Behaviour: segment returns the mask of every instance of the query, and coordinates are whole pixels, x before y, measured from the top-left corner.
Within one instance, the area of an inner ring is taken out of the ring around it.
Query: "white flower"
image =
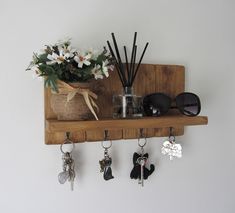
[[[70,60],[69,59],[74,57],[75,53],[77,50],[76,49],[72,49],[72,48],[69,44],[69,46],[66,47],[66,46],[62,48],[64,56],[66,60]]]
[[[91,71],[94,76],[96,80],[99,79],[103,79],[103,74],[101,70],[101,66],[99,65],[95,65],[95,67],[91,70],[93,71]]]
[[[55,64],[56,63],[61,64],[65,59],[63,55],[61,55],[61,52],[59,55],[53,52],[52,54],[48,54],[47,58],[51,61],[49,61],[45,62],[49,65]]]
[[[42,81],[43,77],[41,76],[39,76],[41,72],[38,67],[38,65],[35,65],[31,67],[30,70],[33,71],[32,74],[33,79],[39,79],[39,81]]]
[[[106,77],[109,77],[108,68],[106,62],[102,62],[102,71]]]
[[[69,46],[66,47],[68,48],[64,48],[65,56],[67,58],[71,58],[75,55],[73,54],[78,50],[71,48],[73,47],[69,45]]]
[[[114,69],[114,65],[109,65],[109,70],[113,71]]]
[[[84,64],[88,66],[92,63],[90,62],[91,56],[91,54],[87,53],[89,54],[83,55],[85,54],[80,54],[75,56],[74,59],[78,64],[78,67],[81,68],[83,67],[83,63]]]
[[[48,54],[47,58],[51,61],[49,61],[46,63],[49,65],[51,65],[56,63],[60,64],[64,62],[65,61],[69,62],[71,58],[73,58],[75,54],[76,50],[77,49],[73,49],[70,44],[70,41],[62,41],[58,43],[57,42],[56,46],[59,52],[59,54],[55,52],[54,53],[54,48],[52,46],[47,46],[47,48],[49,47],[49,49],[53,51],[52,54]],[[45,52],[47,52],[46,49]]]
[[[37,74],[39,73],[39,70],[38,65],[34,65],[30,67],[30,70]]]
[[[163,148],[162,146],[161,153],[164,155],[168,155],[170,158],[170,160],[173,160],[174,157],[181,158],[182,156],[182,147],[180,144],[176,144],[174,141],[168,141],[168,140],[163,143]]]
[[[70,53],[68,49],[64,49],[63,47],[58,47],[59,52],[59,56],[57,53],[53,52],[52,54],[48,54],[47,58],[51,61],[48,61],[47,64],[50,65],[57,63],[60,64],[65,61],[66,61],[70,62],[69,61],[70,56],[73,57],[73,53]]]
[[[53,46],[51,45],[44,45],[46,46],[42,49],[40,49],[39,53],[42,54],[48,53],[47,54],[53,50]]]

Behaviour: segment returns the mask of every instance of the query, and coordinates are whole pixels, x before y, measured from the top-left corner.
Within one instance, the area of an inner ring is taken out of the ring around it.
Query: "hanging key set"
[[[155,165],[149,163],[149,154],[144,151],[144,147],[147,145],[147,140],[143,133],[143,129],[140,129],[140,134],[138,140],[138,145],[140,149],[139,153],[135,152],[133,155],[133,163],[134,167],[131,171],[130,176],[131,179],[137,179],[139,184],[144,187],[144,180],[147,180],[150,175],[155,171]],[[75,144],[70,138],[70,134],[71,133],[67,132],[65,141],[61,144],[60,149],[62,156],[62,169],[63,171],[59,173],[58,178],[59,183],[62,184],[69,182],[72,190],[73,190],[74,182],[76,174],[75,173],[75,163],[72,157],[72,153],[75,148]],[[112,146],[112,142],[109,138],[107,129],[104,132],[104,141],[101,142],[101,145],[104,150],[104,157],[99,161],[100,171],[103,175],[103,179],[106,181],[110,180],[114,178],[111,167],[112,163],[112,159],[108,151]],[[181,145],[175,142],[175,137],[173,133],[173,129],[171,126],[168,139],[164,141],[160,152],[164,155],[168,155],[171,161],[175,158],[182,158],[182,149]],[[66,151],[64,146],[67,146],[70,145],[70,150]],[[108,143],[109,141],[109,145],[105,145]]]
[[[62,145],[61,143],[60,150],[62,153],[62,167],[63,171],[59,173],[58,178],[59,183],[62,184],[63,184],[68,181],[71,185],[71,190],[73,191],[74,180],[75,178],[74,161],[71,154],[75,147],[74,143],[69,139],[69,133],[66,133],[66,139]],[[72,146],[71,151],[64,151],[63,147],[67,144],[69,144]]]
[[[139,154],[135,152],[133,155],[133,161],[134,167],[131,172],[130,175],[131,179],[138,179],[138,183],[142,185],[140,186],[144,186],[144,180],[145,180],[154,172],[155,168],[156,167],[152,164],[150,165],[150,169],[147,168],[147,166],[149,155],[148,153],[144,153],[144,147],[146,144],[148,139],[144,138],[144,142],[145,143],[141,144],[141,139],[143,139],[143,129],[141,129],[140,132],[140,136],[138,140],[138,145],[141,149],[140,154]]]
[[[104,140],[101,145],[104,149],[104,157],[103,159],[99,161],[100,168],[100,172],[103,173],[103,177],[106,181],[114,178],[112,174],[111,163],[112,165],[112,159],[109,155],[108,153],[108,149],[111,148],[112,144],[112,142],[110,139],[110,144],[109,146],[105,146],[104,144],[108,139],[108,132],[106,129],[105,132]]]

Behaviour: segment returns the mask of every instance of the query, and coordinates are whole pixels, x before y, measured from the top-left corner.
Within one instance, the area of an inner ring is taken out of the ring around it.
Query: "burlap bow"
[[[94,106],[99,112],[99,109],[97,105],[96,104],[93,99],[97,99],[99,97],[94,93],[89,90],[90,89],[76,88],[62,81],[58,80],[57,82],[58,88],[60,93],[68,93],[67,98],[67,103],[74,98],[76,94],[81,94],[84,98],[85,102],[92,113],[96,119],[97,121],[98,119],[98,118],[94,110]]]

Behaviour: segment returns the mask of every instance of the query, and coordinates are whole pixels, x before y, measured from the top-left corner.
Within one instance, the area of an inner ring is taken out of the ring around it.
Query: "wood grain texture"
[[[98,116],[101,121],[56,121],[56,116],[53,112],[50,105],[50,90],[45,89],[45,140],[46,144],[59,144],[63,142],[65,138],[65,131],[69,131],[73,140],[77,142],[92,141],[98,141],[103,140],[105,129],[109,129],[109,135],[112,140],[138,138],[139,136],[139,128],[144,128],[145,137],[155,137],[153,136],[161,137],[169,135],[169,126],[173,126],[175,129],[175,135],[181,135],[185,132],[183,126],[193,124],[191,125],[204,124],[207,122],[206,117],[186,118],[182,120],[182,116],[178,116],[174,117],[179,112],[175,111],[168,112],[173,115],[173,117],[166,116],[165,118],[160,118],[160,121],[164,121],[161,125],[154,119],[147,118],[130,120],[116,120],[112,121],[112,115],[113,111],[112,106],[112,98],[114,94],[122,94],[122,87],[116,71],[110,72],[110,77],[103,80],[96,81],[93,91],[98,95],[97,103],[100,109]],[[162,92],[173,98],[179,93],[184,92],[185,82],[185,67],[178,65],[162,65],[142,64],[139,71],[133,86],[135,94],[143,96],[155,92]]]
[[[130,128],[136,129],[145,128],[156,128],[181,126],[200,125],[206,125],[208,122],[208,118],[205,116],[200,116],[192,117],[181,115],[170,115],[172,116],[150,117],[145,117],[138,119],[108,119],[96,121],[97,120],[91,121],[59,121],[55,119],[48,119],[46,122],[46,130],[49,132],[63,132],[74,131],[99,130],[113,130],[120,129],[124,130]]]

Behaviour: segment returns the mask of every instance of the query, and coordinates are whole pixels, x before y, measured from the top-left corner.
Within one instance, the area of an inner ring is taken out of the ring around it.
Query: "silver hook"
[[[144,136],[143,132],[143,128],[140,128],[140,138],[143,138]]]
[[[70,132],[66,132],[66,139],[68,139],[69,141],[70,136]]]
[[[174,128],[172,127],[170,127],[169,140],[171,142],[175,142],[175,137],[173,133]]]
[[[104,133],[104,139],[105,141],[108,140],[109,135],[108,134],[108,130],[105,130]]]

